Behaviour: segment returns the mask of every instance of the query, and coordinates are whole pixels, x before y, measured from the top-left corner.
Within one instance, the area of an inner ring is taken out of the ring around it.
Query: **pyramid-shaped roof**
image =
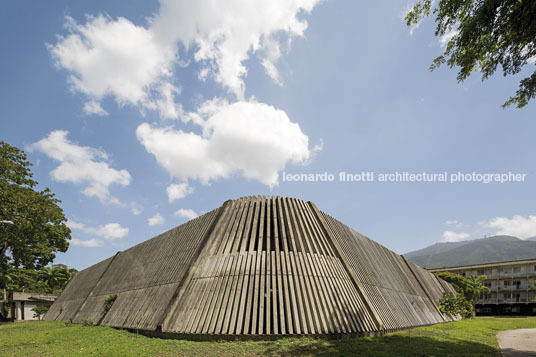
[[[444,322],[457,318],[439,312],[438,301],[445,291],[455,292],[452,286],[319,210],[313,203],[294,198],[257,196],[226,201],[221,207],[113,256],[77,273],[47,313],[44,319],[80,322],[87,318],[100,325],[178,335],[228,335],[363,334]],[[105,314],[103,309],[105,298],[117,294],[117,299]]]

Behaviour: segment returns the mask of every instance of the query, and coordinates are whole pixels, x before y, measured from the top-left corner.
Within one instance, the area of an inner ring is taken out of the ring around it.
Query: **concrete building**
[[[483,264],[433,269],[428,270],[431,272],[446,271],[459,274],[465,277],[474,276],[486,275],[487,279],[483,282],[490,290],[490,294],[483,296],[476,301],[475,312],[479,315],[536,315],[536,303],[535,299],[536,293],[536,259],[523,260]]]
[[[451,321],[460,318],[441,313],[438,307],[440,297],[447,291],[455,291],[451,285],[317,209],[313,203],[291,198],[258,196],[227,201],[219,208],[113,256],[77,273],[45,316],[46,320],[71,320],[76,324],[90,318],[95,324],[175,336],[196,335],[209,337],[247,335],[333,335],[366,334]],[[103,309],[104,300],[114,298],[111,308]]]
[[[11,292],[8,302],[11,308],[9,319],[10,318],[18,321],[23,320],[37,320],[35,313],[32,309],[38,306],[45,306],[50,307],[56,299],[58,295],[52,294],[29,293],[21,292]]]

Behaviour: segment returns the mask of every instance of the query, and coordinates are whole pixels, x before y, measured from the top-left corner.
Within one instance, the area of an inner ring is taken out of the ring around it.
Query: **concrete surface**
[[[536,357],[536,328],[531,329],[522,329],[502,331],[497,335],[498,343],[501,349],[502,355],[505,357],[526,357],[531,356]]]

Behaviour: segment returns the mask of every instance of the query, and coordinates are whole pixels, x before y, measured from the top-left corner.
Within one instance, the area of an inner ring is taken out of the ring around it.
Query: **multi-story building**
[[[490,293],[480,297],[476,302],[475,309],[477,315],[536,315],[536,259],[530,260],[523,260],[482,264],[432,269],[428,270],[432,272],[446,271],[459,274],[465,277],[485,275],[487,278],[483,284],[490,289]]]

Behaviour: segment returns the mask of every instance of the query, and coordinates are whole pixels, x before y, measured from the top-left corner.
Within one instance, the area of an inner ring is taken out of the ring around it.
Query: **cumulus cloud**
[[[445,242],[457,242],[465,239],[469,237],[469,234],[462,232],[447,231],[443,232],[443,237],[442,241]]]
[[[172,184],[167,187],[167,191],[168,197],[169,202],[172,202],[176,200],[184,198],[184,197],[193,192],[193,188],[189,187],[187,183],[182,183],[178,184]]]
[[[80,230],[86,233],[93,234],[110,240],[119,239],[124,237],[128,234],[129,230],[128,228],[122,226],[118,223],[111,223],[94,227],[90,226],[86,226],[85,224],[70,220],[67,223],[68,227],[74,230]]]
[[[245,97],[246,64],[252,57],[258,60],[275,83],[282,85],[283,81],[275,63],[289,47],[293,38],[303,37],[308,24],[304,18],[321,0],[232,0],[223,2],[207,0],[192,1],[182,0],[160,0],[160,10],[143,25],[136,25],[123,17],[113,18],[106,15],[88,16],[84,24],[67,16],[65,33],[47,46],[58,68],[67,70],[72,90],[87,97],[84,112],[100,116],[108,114],[101,104],[104,97],[111,97],[120,105],[136,105],[143,114],[147,109],[159,112],[161,118],[189,120],[198,126],[198,132],[187,132],[178,129],[176,120],[170,127],[144,123],[137,128],[137,138],[166,170],[181,182],[168,187],[168,198],[170,202],[190,194],[188,179],[198,180],[205,184],[238,173],[249,179],[254,179],[272,187],[278,183],[278,173],[288,163],[307,164],[321,146],[309,150],[307,137],[296,123],[292,123],[284,111]],[[182,94],[177,71],[181,69],[195,63],[200,80],[212,79],[224,88],[235,103],[216,98],[203,104],[194,113],[185,113],[176,100]],[[107,184],[88,188],[86,194],[98,196],[101,200],[118,201],[109,196]],[[121,175],[113,183],[128,184],[131,176]]]
[[[497,217],[490,220],[484,223],[484,227],[496,229],[495,235],[508,235],[517,237],[523,239],[532,237],[536,237],[536,216],[530,216],[525,217],[520,215],[516,215],[511,218],[501,217]]]
[[[99,247],[103,246],[103,241],[98,239],[93,239],[83,240],[76,238],[72,238],[70,242],[73,246],[92,247]]]
[[[154,155],[159,164],[173,176],[184,182],[194,178],[205,184],[221,178],[227,178],[233,173],[237,172],[249,179],[255,179],[271,187],[278,184],[278,173],[289,162],[300,164],[307,162],[314,154],[314,150],[309,148],[308,137],[303,134],[298,124],[291,122],[285,112],[268,105],[252,101],[242,101],[230,104],[226,101],[218,100],[204,103],[198,112],[188,115],[189,119],[201,128],[201,133],[186,132],[168,127],[156,127],[144,122],[139,126],[136,133],[139,141],[143,144],[147,151]]]
[[[55,181],[62,182],[69,182],[77,184],[87,184],[82,191],[85,196],[98,198],[103,202],[120,203],[118,199],[110,195],[109,186],[115,184],[122,186],[128,185],[131,180],[131,176],[127,170],[117,170],[111,167],[107,155],[104,151],[85,146],[81,146],[74,144],[67,139],[68,131],[52,131],[48,136],[33,144],[29,148],[30,151],[35,149],[43,153],[52,159],[57,161],[61,164],[49,173]]]
[[[189,219],[190,220],[195,218],[199,216],[196,212],[191,209],[186,209],[180,208],[182,209],[178,209],[174,214],[174,216],[185,218]]]
[[[163,224],[164,222],[164,218],[159,214],[161,213],[156,213],[156,215],[148,219],[148,225],[151,226],[158,226]]]
[[[130,21],[121,17],[115,19],[102,15],[94,17],[88,17],[86,24],[78,24],[74,19],[67,17],[66,28],[69,33],[65,36],[59,36],[56,44],[48,44],[49,49],[58,67],[66,69],[71,73],[69,79],[72,89],[88,96],[92,104],[86,105],[88,109],[100,107],[99,100],[108,95],[112,96],[118,104],[130,104],[156,108],[150,95],[154,89],[157,93],[162,86],[172,86],[168,81],[172,73],[171,69],[175,56],[175,48],[169,44],[164,44],[156,38],[153,31],[142,26],[136,26]]]
[[[122,227],[119,223],[111,223],[103,226],[98,227],[94,232],[94,234],[101,236],[108,239],[116,239],[121,238],[127,235],[130,229]]]
[[[205,0],[201,1],[186,1],[162,0],[160,12],[154,20],[152,28],[159,37],[173,43],[178,41],[187,49],[195,45],[194,60],[203,64],[202,77],[209,75],[242,100],[244,92],[243,77],[248,73],[244,63],[249,57],[251,52],[257,53],[268,74],[278,82],[279,76],[274,64],[280,56],[280,48],[279,39],[284,36],[290,39],[296,36],[303,36],[308,23],[298,17],[302,13],[309,13],[320,0],[277,0],[267,1],[235,0],[222,2]]]
[[[99,103],[104,96],[111,96],[120,104],[130,104],[159,111],[162,117],[177,118],[182,110],[173,100],[180,90],[172,82],[174,65],[187,66],[193,60],[201,66],[200,79],[210,77],[239,98],[243,100],[245,87],[243,78],[248,73],[244,63],[255,53],[269,76],[281,84],[281,79],[275,64],[281,54],[280,41],[285,38],[288,44],[295,36],[303,36],[308,24],[301,16],[305,13],[310,13],[319,0],[246,0],[216,1],[160,0],[160,11],[143,26],[139,26],[122,17],[114,18],[104,15],[88,16],[85,24],[77,23],[72,17],[66,17],[66,34],[59,36],[56,43],[47,46],[57,66],[68,71],[72,89],[88,96],[90,100],[85,106],[85,111],[94,114],[105,114]]]

